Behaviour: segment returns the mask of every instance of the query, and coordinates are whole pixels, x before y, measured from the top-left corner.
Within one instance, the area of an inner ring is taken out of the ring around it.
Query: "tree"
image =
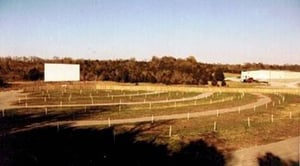
[[[3,87],[4,87],[4,88],[9,86],[8,82],[7,84],[6,82],[1,76],[0,78],[0,88]]]
[[[226,86],[226,83],[224,79],[221,83],[221,86]]]
[[[216,79],[213,79],[211,83],[212,86],[218,86],[218,83]]]
[[[5,84],[4,80],[0,77],[0,87],[4,87],[5,85]]]
[[[215,71],[214,76],[217,81],[223,81],[225,78],[223,71],[221,68],[219,68]]]
[[[28,79],[32,81],[35,81],[41,79],[43,74],[36,68],[35,67],[31,69],[30,69],[28,73]]]

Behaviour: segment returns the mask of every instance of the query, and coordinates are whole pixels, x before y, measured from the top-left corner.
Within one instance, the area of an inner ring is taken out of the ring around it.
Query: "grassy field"
[[[180,148],[182,141],[187,142],[198,139],[204,139],[208,142],[215,145],[220,149],[226,151],[273,142],[300,135],[299,134],[300,100],[298,90],[280,89],[260,89],[248,86],[245,89],[243,85],[234,85],[234,87],[221,88],[199,87],[183,85],[184,86],[171,86],[147,84],[140,84],[138,87],[131,84],[82,83],[71,85],[49,84],[45,85],[29,86],[23,89],[27,96],[14,104],[18,106],[24,106],[27,102],[27,106],[36,105],[71,104],[84,104],[81,106],[69,108],[65,107],[49,108],[40,108],[36,109],[28,108],[14,109],[5,111],[5,116],[0,119],[2,126],[1,132],[7,130],[11,131],[34,124],[42,124],[59,121],[86,120],[92,120],[121,119],[172,114],[204,111],[244,105],[256,101],[257,97],[250,93],[255,92],[261,92],[270,97],[273,101],[267,107],[263,106],[248,110],[244,110],[240,112],[222,114],[219,116],[209,116],[196,118],[150,123],[116,125],[116,132],[120,132],[138,127],[147,129],[139,134],[137,139],[146,140],[155,140],[158,144],[165,143],[174,151]],[[208,91],[213,92],[213,95],[199,99],[195,98],[191,100],[171,102],[174,99],[181,99],[194,97]],[[118,105],[110,106],[84,106],[91,103],[115,103]],[[141,104],[123,105],[127,102],[141,102]],[[162,103],[154,103],[157,101],[171,101]],[[104,128],[108,126],[98,126],[94,128]],[[169,137],[170,131],[170,125],[172,129],[171,137]]]
[[[300,101],[298,96],[290,95],[285,95],[286,101],[280,104],[277,103],[273,106],[269,106],[267,109],[265,106],[259,107],[254,111],[253,109],[245,110],[240,113],[236,112],[232,113],[223,114],[219,116],[213,116],[179,120],[174,120],[166,122],[152,128],[148,126],[154,125],[149,123],[139,124],[145,128],[151,128],[151,130],[141,133],[138,139],[147,140],[155,139],[159,145],[166,143],[175,151],[180,148],[182,141],[190,142],[194,140],[203,139],[217,146],[218,148],[228,152],[234,150],[242,148],[265,144],[282,140],[299,135],[300,106],[299,103]],[[118,127],[120,131],[128,130],[137,125],[121,125]],[[275,102],[281,99],[276,95],[269,95]],[[169,138],[170,126],[172,127],[172,136]],[[250,120],[250,126],[248,126],[248,117]],[[216,124],[216,128],[214,128],[214,124]]]

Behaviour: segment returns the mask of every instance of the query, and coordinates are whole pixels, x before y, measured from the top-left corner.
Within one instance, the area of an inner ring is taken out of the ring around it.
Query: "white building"
[[[80,79],[80,65],[78,64],[65,64],[49,63],[45,63],[44,66],[44,80],[45,82],[62,81],[79,81]]]
[[[283,71],[275,70],[256,70],[254,71],[242,71],[241,74],[241,81],[247,80],[248,78],[252,78],[255,80],[262,81],[279,80],[297,79],[300,79],[300,72]]]

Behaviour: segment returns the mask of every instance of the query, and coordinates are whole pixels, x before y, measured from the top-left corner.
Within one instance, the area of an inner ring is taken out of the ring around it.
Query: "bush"
[[[28,75],[28,79],[32,81],[36,81],[37,80],[42,79],[43,75],[37,68],[33,68],[29,70]]]
[[[224,79],[221,83],[221,86],[226,86],[226,83]]]
[[[4,79],[0,77],[0,87],[8,87],[8,85],[4,80]]]

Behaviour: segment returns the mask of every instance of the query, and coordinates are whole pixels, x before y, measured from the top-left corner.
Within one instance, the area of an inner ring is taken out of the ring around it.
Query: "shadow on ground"
[[[210,146],[202,140],[192,142],[186,145],[178,152],[172,153],[168,150],[167,145],[162,144],[158,145],[153,141],[137,141],[136,138],[142,129],[137,128],[124,132],[115,134],[115,128],[97,129],[81,129],[69,128],[65,126],[60,128],[59,130],[55,127],[51,127],[35,129],[28,131],[2,136],[0,140],[0,165],[4,166],[27,165],[33,166],[42,165],[48,166],[59,165],[67,166],[71,165],[76,166],[82,165],[86,166],[91,165],[116,165],[118,164],[136,166],[170,165],[174,166],[185,165],[199,165],[220,166],[225,165],[225,156],[213,146]]]
[[[112,111],[110,110],[114,107],[90,107],[86,110],[83,109],[85,108],[65,111],[48,111],[46,115],[45,112],[37,109],[30,109],[10,110],[5,112],[5,116],[0,116],[0,136],[8,134],[8,133],[16,131],[20,129],[23,129],[34,124],[38,124],[40,125],[49,123],[54,122],[74,120],[79,120],[88,119],[96,114],[100,112],[105,112]]]
[[[283,160],[279,157],[269,152],[267,152],[264,156],[258,157],[258,160],[259,166],[299,166],[299,162],[288,160],[290,161],[285,161]]]

